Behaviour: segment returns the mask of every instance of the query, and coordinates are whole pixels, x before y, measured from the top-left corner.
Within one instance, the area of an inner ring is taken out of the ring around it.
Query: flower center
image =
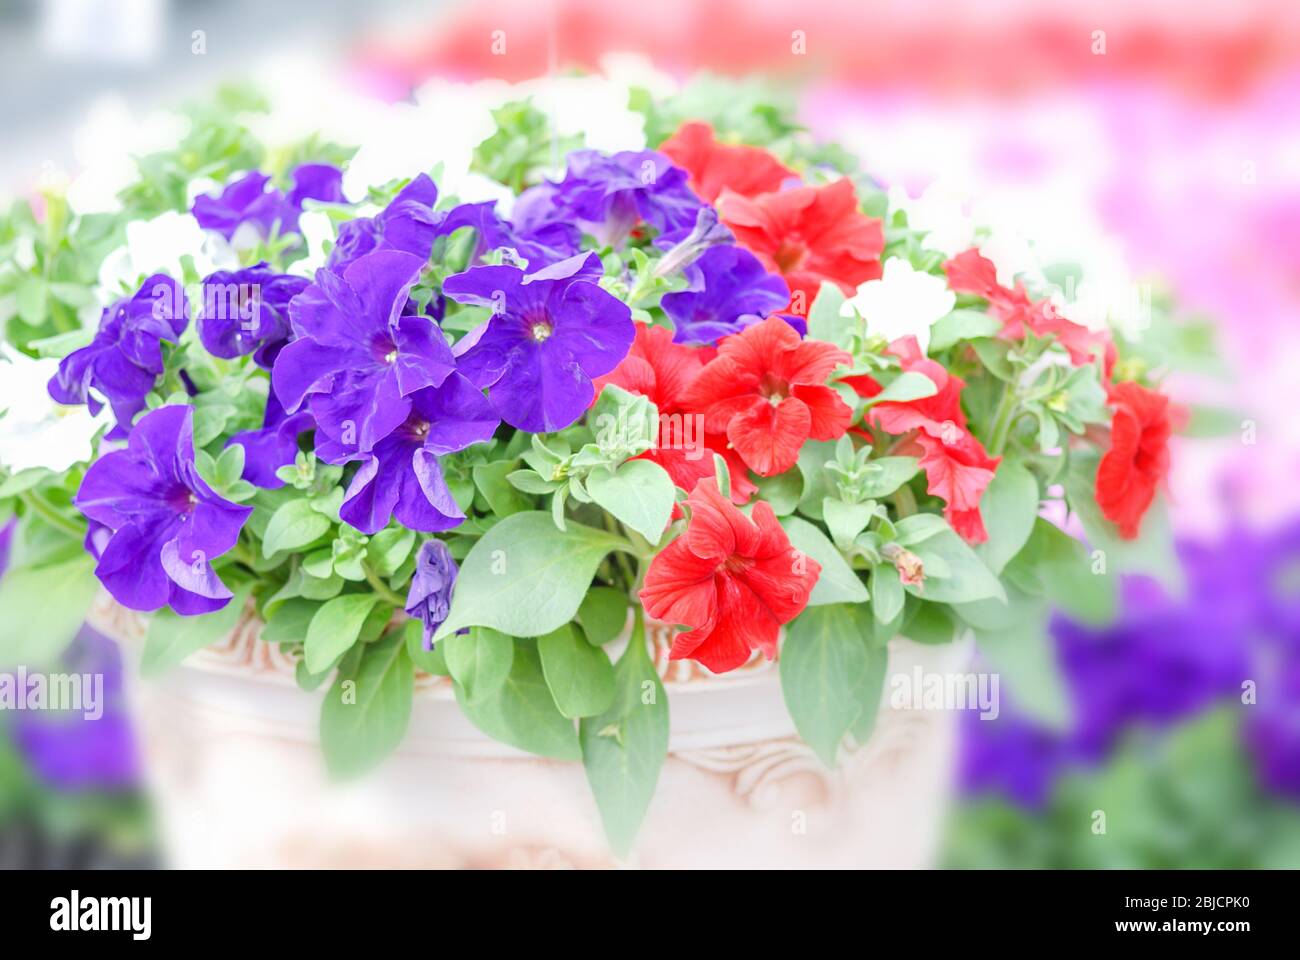
[[[546,321],[541,320],[533,322],[530,326],[530,335],[534,341],[540,343],[545,341],[552,335],[553,329],[552,325]]]
[[[797,270],[801,268],[808,255],[808,248],[800,239],[790,239],[784,241],[773,257],[781,273],[786,274]]]
[[[726,559],[722,565],[727,572],[733,574],[738,574],[743,572],[749,568],[752,564],[752,560],[738,555],[733,554]]]
[[[789,394],[789,382],[769,372],[765,374],[759,386],[759,390],[762,396],[766,397],[773,406],[779,405]]]

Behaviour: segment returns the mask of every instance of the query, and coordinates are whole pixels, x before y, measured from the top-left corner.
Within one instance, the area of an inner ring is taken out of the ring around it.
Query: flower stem
[[[1004,450],[1013,421],[1013,417],[1018,405],[1018,395],[1012,384],[1007,384],[1004,388],[1000,402],[995,415],[993,430],[990,439],[989,452],[991,456],[999,456]]]
[[[405,601],[389,588],[372,569],[369,564],[363,563],[362,566],[368,583],[380,598],[400,609],[405,609]]]
[[[83,539],[85,535],[85,529],[59,512],[57,508],[34,489],[29,489],[19,494],[20,500],[31,510],[52,526],[70,537],[79,540]]]

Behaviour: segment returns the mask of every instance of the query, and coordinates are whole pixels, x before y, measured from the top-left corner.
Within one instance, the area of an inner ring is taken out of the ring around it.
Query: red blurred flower
[[[707,432],[723,433],[748,467],[763,476],[778,474],[795,466],[801,445],[808,439],[827,440],[839,438],[851,423],[852,411],[825,382],[835,366],[851,362],[848,353],[829,343],[803,339],[779,316],[773,316],[723,340],[715,357],[688,388],[682,400],[685,408],[704,412]]]
[[[1020,282],[1011,290],[998,283],[995,264],[972,248],[947,261],[944,265],[950,288],[956,292],[976,295],[989,302],[989,313],[1003,323],[1001,338],[1011,340],[1024,339],[1027,330],[1039,337],[1053,336],[1066,348],[1075,366],[1090,363],[1097,352],[1102,352],[1105,359],[1105,376],[1109,378],[1115,355],[1113,344],[1106,333],[1093,330],[1062,317],[1050,301],[1032,301]]]
[[[675,637],[670,653],[670,659],[693,658],[717,674],[744,665],[757,647],[770,659],[775,657],[780,626],[792,620],[804,609],[822,568],[816,561],[794,549],[767,502],[757,501],[750,520],[720,494],[713,480],[700,480],[687,500],[692,514],[686,530],[653,559],[639,596],[649,616],[693,628]]]
[[[703,415],[683,407],[681,400],[714,351],[673,343],[671,330],[638,323],[633,344],[628,354],[611,373],[594,381],[595,397],[607,382],[648,398],[656,407],[660,415],[655,447],[639,456],[663,466],[675,485],[687,491],[692,490],[700,479],[714,477],[714,453],[721,454],[728,463],[731,480],[731,496],[736,503],[745,504],[758,488],[750,479],[744,462],[736,451],[729,448],[725,436],[721,432],[710,434],[705,428]]]
[[[1156,492],[1167,476],[1170,461],[1168,443],[1174,424],[1174,414],[1167,397],[1132,382],[1121,382],[1109,390],[1109,400],[1115,411],[1111,428],[1111,447],[1100,460],[1096,481],[1096,498],[1103,514],[1117,525],[1121,536],[1129,540],[1137,536],[1142,518],[1154,499]]]
[[[746,145],[728,145],[717,142],[711,125],[698,121],[690,121],[682,124],[677,131],[657,148],[689,174],[689,187],[706,202],[714,203],[725,188],[745,198],[779,190],[785,180],[797,176],[766,150]]]
[[[852,294],[860,283],[882,277],[880,258],[884,246],[882,222],[859,212],[854,184],[846,178],[820,187],[800,187],[750,198],[724,189],[718,203],[720,218],[734,232],[739,243],[755,254],[767,269],[783,276],[792,291],[791,304],[779,312],[806,316],[824,280],[836,283],[845,294]]]
[[[893,453],[918,457],[927,477],[927,492],[945,500],[945,519],[967,542],[978,543],[988,539],[978,504],[1002,458],[990,456],[969,429],[959,400],[965,382],[952,375],[940,364],[923,356],[915,339],[907,336],[891,345],[890,352],[900,357],[902,370],[921,373],[935,383],[938,391],[932,396],[905,402],[882,402],[871,408],[867,419],[894,437],[915,434],[894,448]],[[880,392],[880,385],[867,375],[843,378],[860,396],[871,397]]]

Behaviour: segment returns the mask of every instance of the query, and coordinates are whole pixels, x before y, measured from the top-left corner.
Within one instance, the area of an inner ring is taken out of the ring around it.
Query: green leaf
[[[593,587],[583,599],[576,618],[582,627],[588,642],[597,646],[602,645],[619,636],[627,624],[628,610],[628,597],[619,590],[608,587]]]
[[[1089,555],[1084,545],[1045,519],[1038,518],[1027,545],[1007,569],[1007,578],[1029,592],[1043,595],[1052,603],[1075,619],[1092,624],[1105,624],[1114,618],[1116,585],[1114,574]]]
[[[155,676],[180,663],[189,655],[218,641],[234,629],[244,608],[252,586],[244,586],[234,592],[232,599],[221,610],[198,616],[180,616],[169,608],[163,608],[152,615],[140,664],[141,675]]]
[[[823,502],[823,517],[835,544],[840,550],[847,551],[855,539],[865,528],[875,514],[876,508],[875,503],[847,503],[835,498],[828,497]]]
[[[891,564],[885,563],[873,567],[871,592],[872,596],[873,613],[878,623],[887,624],[896,618],[903,609],[906,597],[897,569]]]
[[[871,406],[883,402],[905,402],[934,396],[938,391],[937,385],[931,379],[916,371],[906,371],[901,373],[882,389],[880,393],[866,401],[864,406]]]
[[[425,650],[423,644],[423,625],[419,620],[411,619],[404,625],[403,630],[408,655],[417,669],[436,676],[450,676],[450,671],[446,664],[443,650],[440,646],[430,650]]]
[[[946,349],[960,341],[994,337],[1001,329],[1003,324],[983,311],[963,308],[954,310],[934,323],[931,329],[929,352],[936,352]]]
[[[879,706],[888,667],[888,650],[886,646],[878,644],[870,647],[868,654],[868,667],[866,675],[857,687],[857,698],[860,712],[847,732],[857,746],[866,745],[874,728],[879,710]]]
[[[305,641],[310,622],[320,607],[318,603],[302,598],[295,598],[287,600],[277,607],[264,626],[261,633],[261,641],[269,643],[301,643]]]
[[[1045,611],[1026,609],[1019,618],[996,630],[975,630],[976,639],[981,655],[1007,688],[1004,692],[1014,699],[1017,708],[1033,719],[1053,729],[1063,730],[1069,728],[1072,712],[1070,694],[1061,674]]]
[[[909,548],[922,560],[926,576],[922,586],[905,585],[903,589],[921,598],[939,603],[958,603],[991,598],[1005,599],[1005,593],[999,580],[968,545],[954,532],[950,530],[933,535]]]
[[[863,497],[876,499],[888,496],[913,477],[919,469],[919,459],[912,457],[891,457],[867,460],[858,491]]]
[[[366,557],[374,572],[381,577],[391,577],[406,560],[415,544],[416,536],[414,532],[405,528],[395,527],[384,529],[371,537],[366,548]]]
[[[776,516],[781,517],[793,513],[803,494],[804,484],[803,475],[799,469],[793,468],[785,472],[769,477],[759,477],[756,482],[759,498],[768,503]]]
[[[670,518],[675,495],[673,482],[663,468],[648,460],[637,459],[624,462],[612,471],[606,468],[597,468],[590,473],[586,481],[586,489],[593,500],[620,521],[640,533],[652,544],[657,543],[662,536]]]
[[[464,634],[453,634],[441,643],[441,648],[450,675],[459,683],[470,700],[477,701],[494,694],[506,680],[513,661],[515,646],[513,638],[489,628],[477,627]]]
[[[951,532],[951,528],[940,514],[918,513],[902,518],[895,523],[896,534],[895,541],[902,546],[911,547],[941,533]]]
[[[476,465],[472,468],[472,475],[475,485],[487,501],[493,512],[500,518],[529,509],[532,504],[508,481],[508,476],[519,469],[519,461],[515,459]]]
[[[329,518],[317,511],[307,499],[296,499],[282,505],[272,515],[263,538],[263,555],[268,558],[278,552],[297,549],[312,543],[326,534],[331,524]]]
[[[64,561],[37,567],[12,567],[0,580],[0,662],[11,665],[24,664],[32,667],[52,665],[78,632],[87,611],[101,587],[93,574],[94,559],[83,553]]]
[[[860,687],[866,682],[869,669],[869,639],[874,633],[868,613],[863,605],[835,604],[809,608],[789,625],[779,664],[782,691],[788,709],[800,735],[828,766],[835,766],[839,744],[861,713]]]
[[[938,603],[916,602],[914,598],[910,603],[917,605],[912,616],[907,621],[903,631],[908,638],[917,643],[928,645],[939,645],[951,643],[955,638],[953,619],[949,612],[949,607]]]
[[[448,617],[435,636],[437,641],[466,626],[486,625],[514,637],[543,635],[573,620],[602,559],[612,550],[632,551],[624,538],[570,521],[565,531],[558,530],[547,512],[527,512],[512,515],[496,524],[474,545],[462,564]]]
[[[381,640],[365,646],[354,671],[340,672],[322,704],[321,719],[322,745],[328,771],[336,778],[354,777],[374,766],[399,745],[409,724],[413,695],[413,668],[404,644],[404,630],[394,630]]]
[[[578,728],[584,766],[614,855],[626,857],[651,801],[669,745],[669,714],[666,694],[648,654],[639,616],[632,638],[613,670],[615,693],[608,710],[597,716],[582,719]]]
[[[843,293],[835,283],[823,281],[807,317],[808,337],[846,347],[850,344],[852,334],[860,328],[861,322],[854,316],[841,316],[841,308],[846,299]]]
[[[614,696],[614,673],[608,657],[602,649],[583,640],[569,624],[538,639],[537,643],[545,678],[560,712],[571,719],[599,714],[608,708]]]
[[[379,598],[371,593],[357,593],[339,596],[324,603],[314,615],[309,625],[304,643],[304,656],[308,671],[314,674],[326,670],[356,642],[367,619]]]
[[[515,640],[515,649],[510,672],[505,682],[493,695],[472,702],[458,683],[453,686],[463,712],[480,730],[497,740],[530,753],[565,760],[577,760],[582,757],[574,722],[559,712],[545,679],[535,641]]]
[[[855,571],[851,568],[837,549],[820,529],[800,517],[786,517],[781,520],[793,546],[820,564],[821,572],[809,598],[809,606],[844,603],[858,603],[867,600],[869,595],[867,589]]]
[[[976,548],[977,554],[994,574],[1000,573],[1005,566],[1023,547],[1033,529],[1039,506],[1039,491],[1036,477],[1018,460],[1008,457],[1000,464],[980,501],[980,509],[988,534],[988,540]]]

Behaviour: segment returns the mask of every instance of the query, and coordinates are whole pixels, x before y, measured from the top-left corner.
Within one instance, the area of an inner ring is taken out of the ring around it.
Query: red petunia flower
[[[800,187],[750,198],[724,189],[718,203],[720,218],[735,234],[738,242],[755,254],[767,269],[783,276],[791,290],[791,303],[780,312],[806,316],[824,280],[835,283],[847,295],[852,294],[860,283],[882,277],[880,258],[884,244],[882,222],[859,212],[854,184],[847,178],[819,187]]]
[[[691,121],[682,124],[676,132],[659,146],[658,150],[689,174],[689,187],[706,202],[714,203],[725,188],[743,197],[750,197],[779,190],[784,182],[796,175],[765,150],[753,146],[721,144],[716,140],[713,128],[705,122]]]
[[[1116,524],[1122,538],[1131,539],[1137,537],[1141,521],[1168,473],[1170,461],[1168,443],[1174,424],[1174,414],[1167,397],[1132,382],[1121,382],[1109,390],[1109,400],[1115,409],[1111,430],[1111,447],[1100,460],[1096,481],[1096,499],[1104,515]]]
[[[1095,353],[1101,351],[1105,359],[1105,376],[1109,378],[1115,357],[1115,347],[1106,333],[1095,331],[1062,317],[1050,301],[1032,301],[1020,283],[1012,290],[998,283],[995,264],[972,248],[947,261],[944,265],[950,288],[956,292],[973,294],[989,301],[989,313],[1004,324],[999,337],[1009,340],[1022,340],[1028,331],[1040,337],[1053,336],[1065,347],[1076,366],[1090,363]]]
[[[721,454],[727,462],[731,478],[731,496],[736,503],[745,504],[757,490],[740,455],[729,447],[723,432],[709,433],[705,428],[703,415],[684,407],[680,401],[715,351],[673,343],[671,330],[638,323],[633,344],[628,354],[612,372],[593,381],[597,398],[606,383],[611,383],[627,391],[647,397],[656,407],[660,415],[655,447],[639,456],[663,467],[677,487],[690,491],[700,479],[715,477],[713,454]]]
[[[681,399],[686,408],[704,412],[706,431],[724,434],[748,467],[764,477],[782,473],[795,465],[800,448],[807,439],[828,440],[842,436],[852,420],[852,411],[824,381],[837,365],[850,363],[849,353],[823,341],[803,340],[781,317],[773,316],[721,341],[717,356],[709,362]]]
[[[991,457],[968,428],[959,398],[965,382],[951,374],[940,364],[923,356],[914,337],[905,337],[891,345],[890,351],[901,358],[903,370],[920,373],[933,381],[938,389],[935,395],[905,402],[883,402],[872,407],[867,418],[882,430],[894,436],[914,435],[894,449],[898,455],[918,456],[928,481],[927,492],[945,500],[945,519],[967,542],[978,543],[988,539],[979,509],[982,494],[992,479],[1001,457]],[[843,378],[861,396],[872,397],[880,392],[880,385],[867,375]]]
[[[692,514],[686,530],[653,559],[639,596],[649,616],[693,628],[675,637],[669,659],[693,658],[717,674],[744,665],[757,647],[770,659],[775,657],[780,626],[794,619],[805,607],[822,569],[816,561],[794,549],[767,502],[756,502],[751,520],[721,495],[712,479],[700,480],[687,500]]]

